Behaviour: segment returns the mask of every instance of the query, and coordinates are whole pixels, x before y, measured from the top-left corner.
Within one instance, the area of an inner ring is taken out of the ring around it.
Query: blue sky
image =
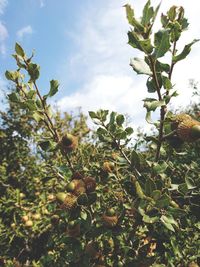
[[[129,1],[135,8],[139,17],[146,0],[134,0],[130,1],[120,0],[23,0],[0,0],[0,90],[6,90],[6,82],[4,78],[4,70],[16,68],[11,56],[16,41],[20,43],[29,54],[34,49],[36,53],[35,60],[41,67],[41,77],[39,81],[39,85],[43,93],[47,92],[50,79],[58,79],[60,83],[60,89],[58,95],[54,98],[61,109],[69,111],[81,106],[84,112],[100,108],[106,108],[129,114],[136,125],[144,124],[144,116],[142,99],[148,96],[145,87],[145,77],[137,76],[129,66],[130,58],[136,56],[140,58],[140,54],[127,45],[127,32],[129,28],[123,6]],[[187,88],[189,78],[199,79],[200,43],[196,43],[189,58],[175,70],[174,79],[177,88],[180,93],[180,97],[172,103],[174,108],[187,105],[191,99],[191,89]],[[200,4],[195,0],[163,0],[161,11],[165,11],[172,5],[184,5],[190,24],[190,31],[184,34],[180,47],[196,38],[200,38],[199,10]],[[152,0],[153,5],[157,5],[160,1]]]

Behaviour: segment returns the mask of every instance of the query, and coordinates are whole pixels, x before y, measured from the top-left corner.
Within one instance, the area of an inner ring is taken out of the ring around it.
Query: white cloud
[[[82,84],[76,92],[62,98],[57,104],[64,110],[70,110],[81,105],[84,111],[93,110],[100,108],[108,108],[120,112],[130,114],[136,122],[140,122],[144,120],[144,113],[142,99],[146,97],[153,97],[146,92],[146,79],[142,76],[138,76],[133,72],[128,64],[131,57],[140,55],[140,53],[127,45],[127,33],[129,26],[126,20],[124,8],[122,7],[125,3],[122,1],[109,0],[111,1],[102,1],[101,4],[91,6],[87,11],[82,13],[75,29],[68,33],[77,48],[76,53],[71,57],[69,62],[63,66],[63,72],[69,73],[67,78],[65,74],[61,78],[61,83],[65,86],[67,83],[66,79],[72,79],[72,82],[77,80]],[[173,77],[173,81],[180,94],[177,100],[173,100],[173,107],[180,105],[183,107],[189,103],[191,99],[191,89],[188,88],[188,82],[190,78],[199,79],[199,63],[200,53],[198,42],[194,47],[188,59],[178,64]],[[161,10],[165,12],[171,5],[182,5],[186,7],[186,17],[189,17],[189,21],[191,25],[188,32],[184,34],[179,48],[181,48],[185,42],[187,43],[194,39],[199,37],[200,27],[198,23],[198,11],[197,4],[195,0],[186,1],[182,0],[169,0],[163,4]],[[141,15],[142,8],[146,1],[139,1],[136,5],[136,1],[132,1],[136,8],[136,14]],[[152,1],[155,6],[159,1]]]
[[[5,42],[8,37],[8,33],[7,29],[4,24],[0,21],[0,54],[5,55],[6,53],[6,47]]]
[[[8,3],[8,1],[6,0],[0,0],[0,14],[3,14],[6,7]]]
[[[25,35],[30,34],[34,33],[33,32],[33,30],[31,26],[29,25],[28,25],[24,27],[19,30],[18,30],[16,34],[18,38],[22,39]]]

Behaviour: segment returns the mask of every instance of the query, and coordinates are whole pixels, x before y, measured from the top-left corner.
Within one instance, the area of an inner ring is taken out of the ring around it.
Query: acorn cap
[[[89,193],[94,192],[96,188],[96,182],[94,178],[90,177],[86,177],[85,179],[84,177],[85,188],[86,186],[86,191]]]
[[[200,122],[193,119],[189,120],[185,120],[178,124],[177,129],[177,134],[180,139],[187,142],[192,142],[198,140],[200,137]]]
[[[66,193],[68,194],[61,192],[59,193],[57,193],[56,197],[59,202],[61,202],[62,205],[61,208],[65,209],[65,208],[69,210],[73,208],[76,204],[77,197],[74,195],[70,193]]]
[[[118,221],[118,217],[116,215],[112,216],[108,216],[105,214],[103,214],[102,219],[105,226],[109,227],[113,227],[117,225]]]

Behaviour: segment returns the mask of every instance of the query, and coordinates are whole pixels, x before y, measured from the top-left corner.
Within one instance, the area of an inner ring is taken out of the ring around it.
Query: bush
[[[130,45],[144,54],[144,59],[135,58],[131,60],[131,65],[137,73],[147,75],[147,93],[153,93],[154,98],[146,98],[144,102],[147,122],[153,124],[158,133],[149,136],[141,134],[134,145],[130,143],[134,129],[127,126],[124,115],[106,110],[90,111],[89,115],[97,126],[96,132],[91,133],[87,127],[85,117],[81,114],[76,120],[66,113],[64,120],[59,112],[53,113],[47,100],[58,92],[59,82],[51,79],[49,93],[42,95],[37,84],[41,68],[32,61],[34,56],[28,57],[20,45],[16,44],[14,57],[19,68],[15,71],[6,71],[6,78],[15,84],[15,89],[9,95],[10,110],[8,114],[1,113],[0,145],[3,152],[0,158],[1,178],[0,190],[1,194],[0,203],[0,253],[2,266],[120,266],[198,266],[200,260],[199,229],[200,168],[199,153],[200,123],[197,118],[184,113],[174,114],[167,109],[172,97],[178,96],[171,81],[174,66],[188,55],[195,40],[185,46],[181,52],[177,51],[176,45],[182,33],[188,26],[183,7],[172,6],[166,15],[161,14],[161,29],[153,35],[152,30],[159,7],[153,8],[148,0],[140,20],[135,19],[134,11],[129,5],[125,5],[128,21],[131,26],[128,36]],[[154,123],[151,119],[151,113],[160,108],[160,119]],[[170,62],[165,63],[161,61],[167,53],[171,56]],[[27,75],[24,79],[24,71]]]

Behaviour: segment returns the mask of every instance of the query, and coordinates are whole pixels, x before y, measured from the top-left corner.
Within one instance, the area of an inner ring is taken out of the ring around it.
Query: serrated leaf
[[[132,58],[130,61],[130,65],[134,70],[137,74],[145,74],[151,76],[152,74],[152,72],[149,67],[147,63],[142,59],[135,57],[136,58]]]
[[[170,46],[170,39],[169,41],[170,36],[168,28],[163,30],[159,30],[156,34],[155,32],[154,42],[155,48],[153,55],[156,59],[161,57],[165,55],[165,53],[169,50]]]
[[[136,29],[141,32],[145,31],[144,30],[144,28],[142,24],[136,19],[134,15],[134,11],[129,4],[127,4],[124,6],[126,9],[126,13],[127,19],[130,25],[131,25]]]
[[[199,41],[200,39],[194,39],[192,42],[186,45],[185,46],[181,53],[180,54],[173,57],[173,63],[176,63],[181,60],[185,59],[190,52],[191,50],[192,45]]]
[[[25,55],[25,53],[22,47],[17,43],[15,45],[15,50],[17,54],[18,55],[22,57],[26,56]]]

